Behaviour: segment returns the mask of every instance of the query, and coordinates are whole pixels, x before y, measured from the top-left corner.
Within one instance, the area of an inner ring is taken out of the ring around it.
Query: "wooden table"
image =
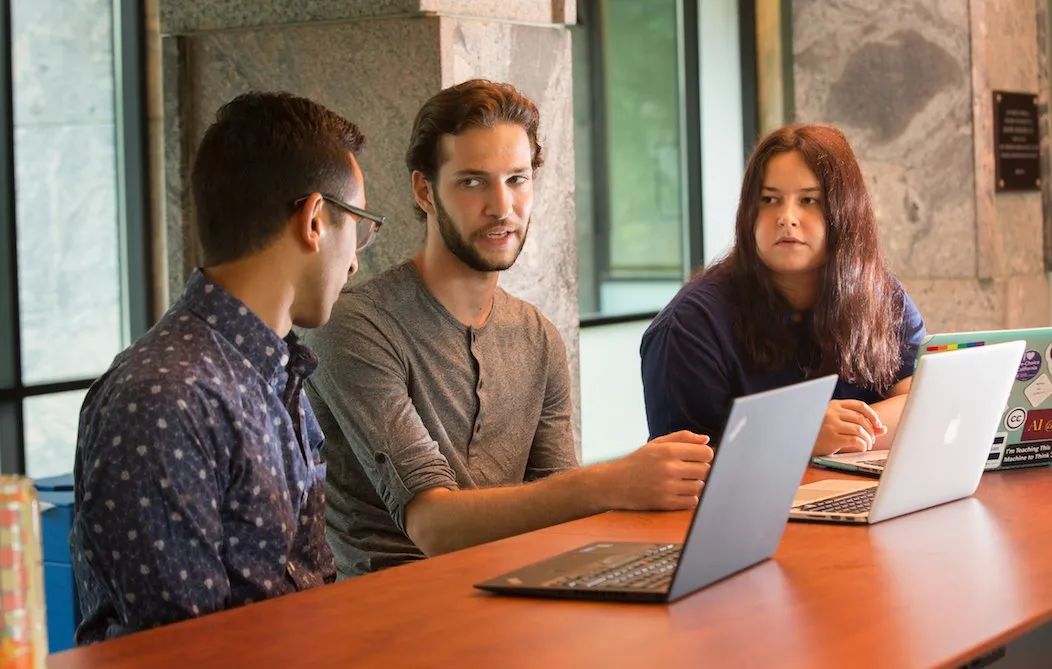
[[[487,667],[914,667],[959,665],[1052,620],[1052,468],[986,474],[975,497],[867,527],[790,523],[774,559],[720,582],[671,605],[635,604],[508,598],[476,592],[472,583],[600,538],[654,541],[681,541],[689,518],[686,513],[608,513],[313,590],[50,656],[50,669],[145,667],[249,668],[278,667],[447,667],[461,665]],[[831,475],[811,470],[807,481]]]

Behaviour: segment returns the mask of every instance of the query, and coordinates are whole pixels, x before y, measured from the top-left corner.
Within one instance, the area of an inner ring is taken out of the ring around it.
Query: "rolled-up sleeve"
[[[343,437],[399,529],[405,533],[405,508],[418,492],[437,487],[458,488],[455,474],[415,408],[408,390],[408,367],[404,357],[384,333],[394,327],[371,309],[369,315],[355,305],[335,317],[326,327],[323,336],[311,338],[311,345],[323,362],[309,382],[310,389],[323,401],[335,420]],[[340,447],[339,440],[328,434],[326,449]]]

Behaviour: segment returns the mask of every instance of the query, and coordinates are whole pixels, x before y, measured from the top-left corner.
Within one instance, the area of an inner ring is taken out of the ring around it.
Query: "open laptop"
[[[478,589],[507,594],[553,597],[658,602],[671,602],[772,556],[786,525],[787,509],[805,469],[837,378],[832,375],[794,385],[736,399],[684,543],[596,542],[475,585]]]
[[[891,448],[886,454],[886,466],[879,482],[833,479],[801,486],[793,503],[790,519],[864,523],[873,523],[971,495],[978,485],[992,438],[997,430],[1025,345],[1023,340],[1000,344],[962,349],[943,355],[922,357],[919,361]]]
[[[1052,328],[1027,329],[967,332],[930,335],[921,342],[918,352],[918,363],[924,357],[932,354],[978,347],[1011,341],[1021,340],[1026,342],[1012,389],[1005,406],[985,464],[986,470],[1052,465]],[[869,475],[878,476],[883,472],[886,459],[886,451],[836,454],[814,458],[814,463],[825,467]]]

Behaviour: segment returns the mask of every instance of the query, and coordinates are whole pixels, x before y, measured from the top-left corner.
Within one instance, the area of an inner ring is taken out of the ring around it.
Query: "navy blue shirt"
[[[283,340],[243,304],[197,270],[190,279],[182,297],[149,332],[115,359],[111,367],[90,389],[82,407],[75,464],[75,500],[71,547],[83,620],[77,631],[77,643],[92,642],[320,585],[335,578],[334,560],[324,537],[324,466],[319,456],[322,434],[301,386],[317,365],[317,358],[291,334]]]
[[[724,278],[705,277],[687,284],[654,320],[643,335],[641,346],[643,387],[650,438],[683,429],[709,435],[714,444],[719,443],[734,398],[801,382],[814,374],[807,366],[795,360],[777,370],[757,371],[742,348],[734,327],[736,308],[730,282]],[[900,332],[902,359],[896,379],[901,380],[912,375],[918,346],[925,333],[923,319],[903,288],[903,320]],[[834,399],[856,399],[869,403],[885,399],[874,390],[839,380],[833,394]],[[808,350],[806,343],[812,339],[810,317],[789,325],[790,340],[786,345],[796,350]]]

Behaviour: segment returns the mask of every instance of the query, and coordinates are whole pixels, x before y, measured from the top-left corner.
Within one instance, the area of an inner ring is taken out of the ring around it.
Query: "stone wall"
[[[791,5],[795,120],[839,125],[852,143],[870,187],[881,228],[882,247],[895,273],[904,281],[932,331],[1049,325],[1049,284],[1044,272],[1042,193],[994,193],[992,89],[1040,93],[1038,64],[1044,45],[1038,41],[1039,0],[942,0],[938,2],[898,0],[877,4],[852,0],[798,0]]]

